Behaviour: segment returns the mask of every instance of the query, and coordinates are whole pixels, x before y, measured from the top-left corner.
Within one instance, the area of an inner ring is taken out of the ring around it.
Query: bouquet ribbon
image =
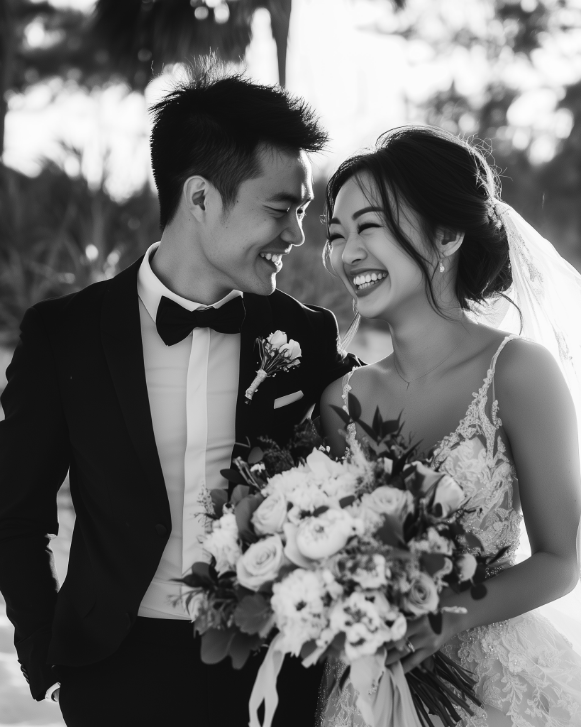
[[[258,671],[250,699],[249,706],[250,719],[249,727],[261,727],[258,716],[258,710],[263,701],[265,705],[263,727],[271,727],[273,718],[278,702],[278,696],[276,686],[276,682],[283,664],[285,653],[279,648],[282,641],[282,634],[278,634],[271,643],[264,659]]]
[[[358,693],[357,705],[366,724],[373,727],[422,727],[405,677],[402,665],[399,661],[386,668],[384,664],[385,660],[385,650],[380,650],[376,655],[359,658],[351,664],[350,677],[353,686]]]

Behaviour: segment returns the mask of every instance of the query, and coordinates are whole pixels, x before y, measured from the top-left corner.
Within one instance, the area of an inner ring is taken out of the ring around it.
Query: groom
[[[2,401],[6,420],[0,423],[0,585],[13,626],[19,659],[34,699],[58,698],[67,725],[78,727],[174,726],[180,719],[195,727],[245,727],[248,723],[248,699],[262,655],[253,656],[242,670],[234,670],[228,661],[213,666],[202,664],[189,616],[179,602],[176,582],[203,553],[200,508],[204,490],[228,486],[219,473],[262,433],[284,443],[317,401],[325,387],[357,364],[338,350],[336,320],[328,310],[303,305],[274,288],[284,257],[303,242],[302,220],[313,194],[308,153],[321,149],[327,139],[307,105],[284,92],[208,68],[169,94],[153,108],[152,164],[160,202],[162,237],[142,258],[115,277],[69,296],[40,303],[26,313]],[[288,657],[280,677],[276,727],[295,727],[314,723],[320,669],[303,670],[298,659]],[[256,339],[279,329],[301,344],[301,366],[263,381],[250,405],[243,396],[258,367]],[[58,530],[56,495],[68,471],[76,518],[67,576],[59,591],[49,541]]]

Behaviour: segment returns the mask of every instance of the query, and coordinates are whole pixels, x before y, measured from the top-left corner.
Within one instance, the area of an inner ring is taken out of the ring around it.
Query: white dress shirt
[[[235,440],[235,416],[239,375],[240,334],[222,334],[208,328],[196,328],[185,340],[167,347],[157,332],[155,321],[160,299],[165,296],[191,311],[207,307],[183,298],[169,290],[154,273],[150,265],[150,257],[161,243],[156,243],[147,250],[138,274],[138,292],[146,381],[156,443],[169,500],[172,524],[172,531],[153,579],[140,605],[138,616],[158,618],[190,619],[182,605],[175,606],[171,602],[180,596],[180,584],[171,581],[186,574],[194,562],[206,559],[201,543],[205,532],[204,507],[203,502],[208,490],[228,487],[219,470],[228,468]],[[218,308],[242,292],[233,291],[212,306]]]

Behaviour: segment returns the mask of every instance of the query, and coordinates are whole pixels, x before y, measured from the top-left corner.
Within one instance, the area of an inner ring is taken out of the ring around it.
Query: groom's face
[[[311,165],[305,152],[292,153],[269,148],[259,152],[261,168],[259,175],[241,183],[234,202],[225,209],[217,190],[214,196],[214,203],[208,206],[207,222],[201,245],[212,275],[225,292],[234,289],[269,296],[276,288],[276,275],[282,268],[286,255],[304,242],[303,221],[307,207],[313,197]]]

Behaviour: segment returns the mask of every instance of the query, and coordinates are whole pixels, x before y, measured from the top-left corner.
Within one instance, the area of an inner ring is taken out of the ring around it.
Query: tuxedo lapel
[[[137,290],[137,277],[141,261],[140,259],[113,279],[103,303],[101,323],[102,342],[109,369],[127,428],[145,473],[156,508],[160,513],[166,511],[169,519],[169,504],[154,434],[146,381]]]
[[[241,456],[245,459],[249,452],[245,446],[249,440],[255,445],[257,435],[268,435],[274,408],[275,389],[272,377],[262,382],[250,403],[246,400],[245,391],[252,382],[260,365],[259,352],[255,341],[259,337],[267,337],[273,330],[272,312],[268,297],[255,295],[246,293],[244,297],[246,316],[241,332],[240,364],[239,371],[239,384],[236,411],[236,443],[233,453],[233,457]]]

